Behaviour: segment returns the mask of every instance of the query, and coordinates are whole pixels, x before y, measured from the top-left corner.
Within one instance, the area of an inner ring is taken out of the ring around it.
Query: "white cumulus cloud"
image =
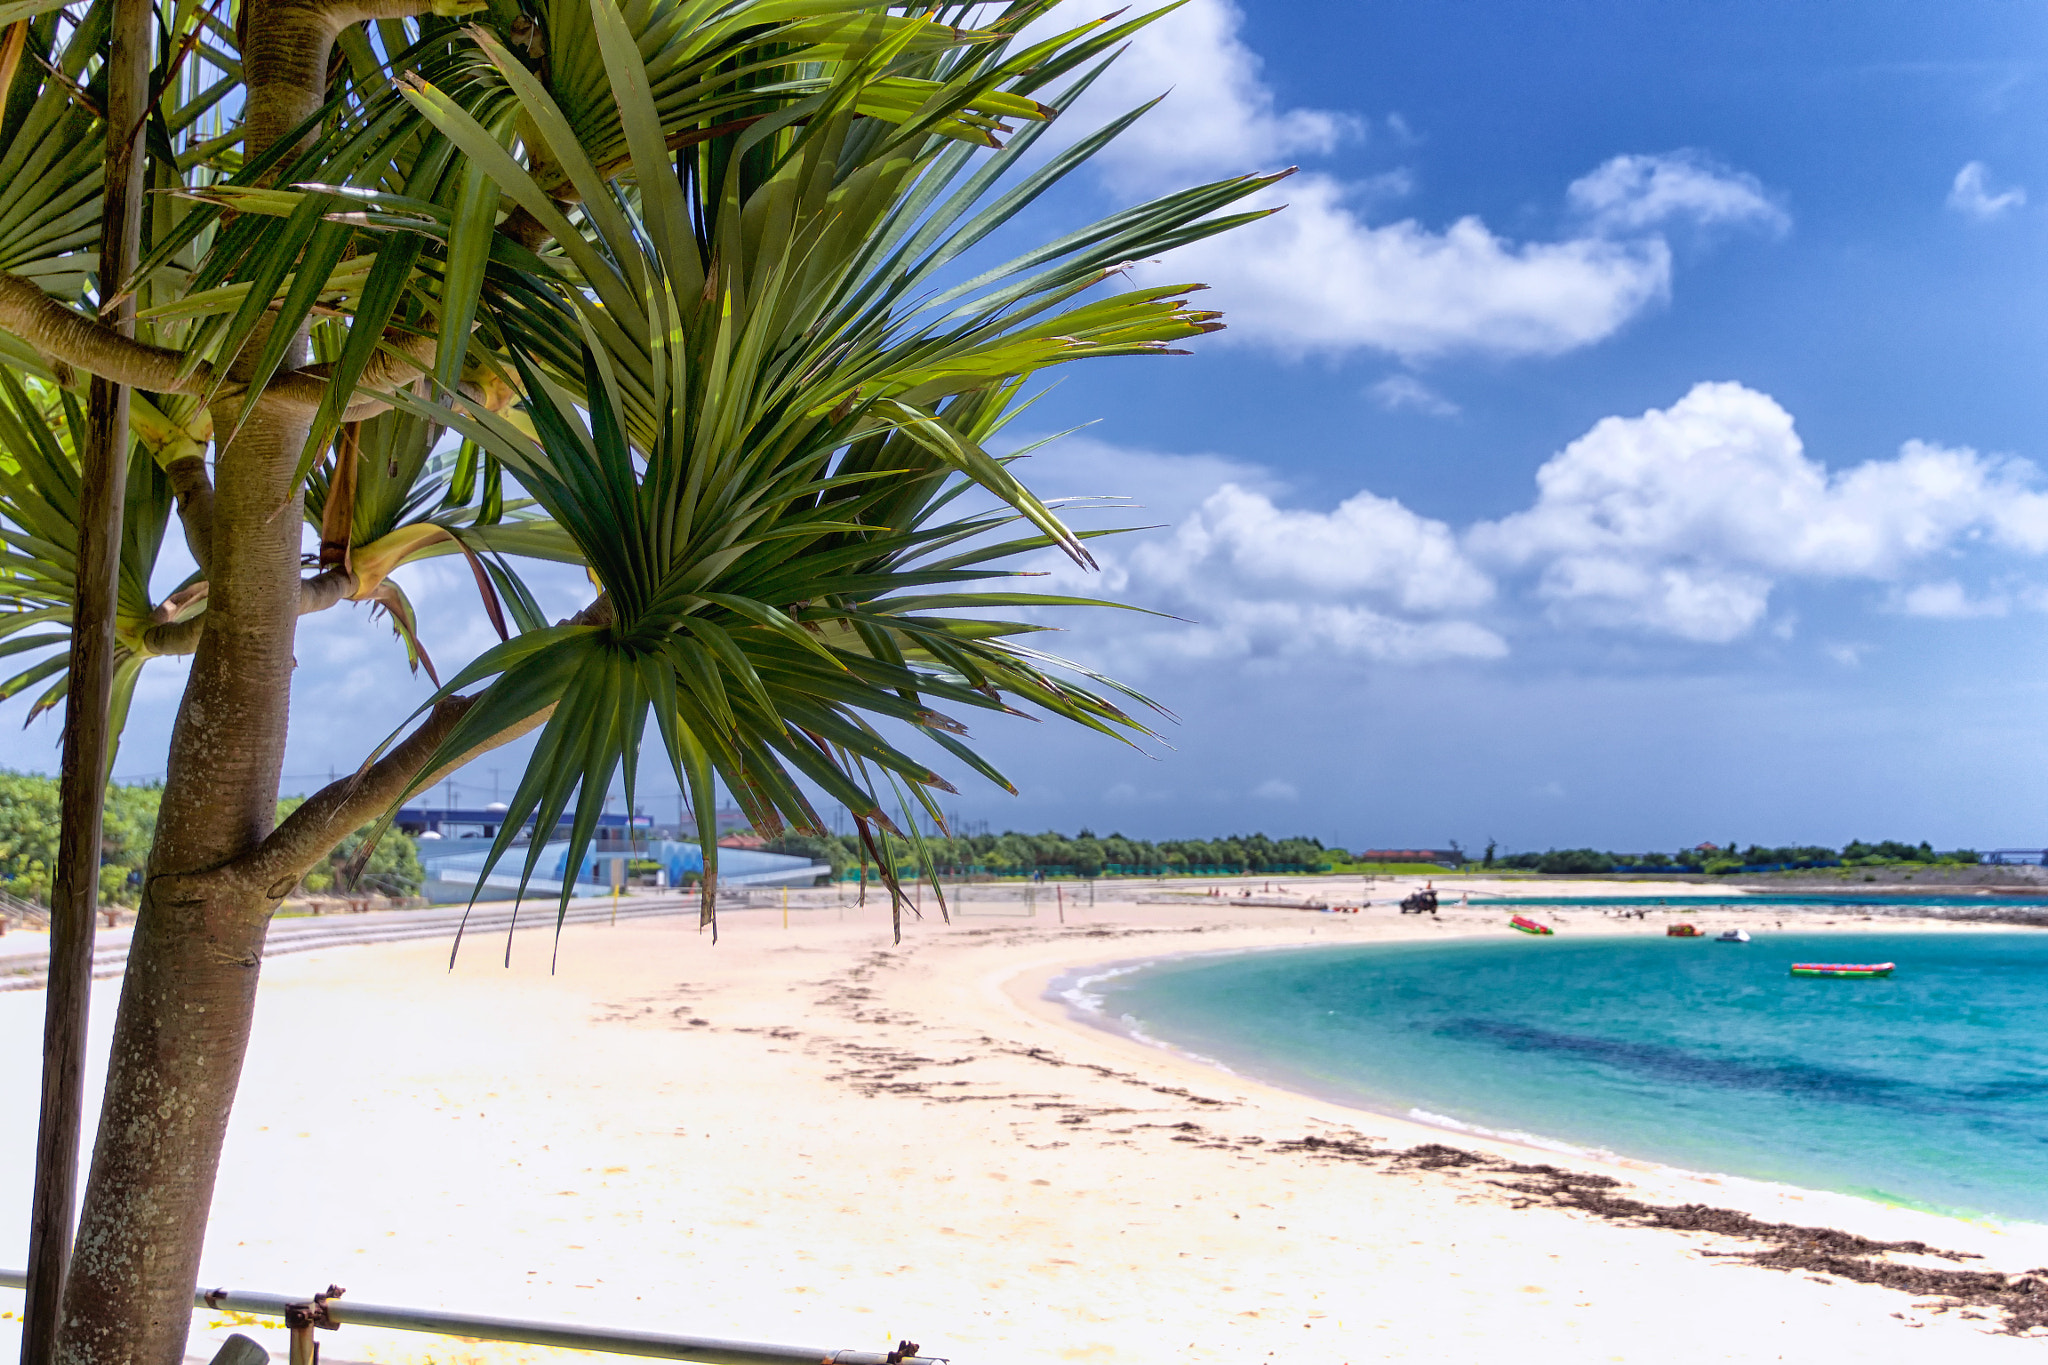
[[[1946,202],[1949,209],[1981,221],[1995,218],[2024,205],[2028,201],[2025,189],[2017,186],[1994,194],[1987,187],[1988,167],[1981,161],[1971,161],[1962,167],[1955,176]]]
[[[1328,513],[1278,508],[1267,495],[1232,484],[1219,487],[1167,542],[1143,546],[1130,557],[1131,570],[1153,584],[1178,586],[1198,595],[1204,581],[1219,572],[1243,589],[1342,601],[1367,599],[1409,612],[1445,612],[1480,607],[1493,596],[1493,582],[1465,557],[1448,525],[1417,515],[1396,501],[1361,491]]]
[[[1891,580],[1911,564],[1974,534],[2023,552],[2048,549],[2048,498],[2030,488],[2031,466],[1913,440],[1896,456],[1833,472],[1807,456],[1789,414],[1769,396],[1735,383],[1703,383],[1667,409],[1604,419],[1538,470],[1538,498],[1528,510],[1472,528],[1466,542],[1482,560],[1538,573],[1537,592],[1562,617],[1615,626],[1634,626],[1703,642],[1726,642],[1745,634],[1763,618],[1774,583],[1784,577]]]
[[[1681,222],[1704,226],[1754,226],[1781,232],[1790,226],[1789,216],[1770,199],[1755,176],[1720,166],[1697,151],[1683,150],[1663,155],[1626,155],[1614,157],[1568,187],[1567,201],[1597,232],[1638,234]]]
[[[1232,481],[1215,488],[1166,534],[1121,549],[1115,541],[1098,543],[1100,578],[1051,565],[1061,586],[1097,591],[1182,618],[1174,623],[1120,621],[1104,642],[1120,654],[1148,659],[1276,661],[1307,655],[1331,655],[1397,663],[1500,658],[1508,649],[1497,632],[1461,617],[1487,605],[1495,586],[1464,554],[1448,524],[1416,515],[1396,501],[1361,492],[1327,512],[1281,508],[1266,492]]]
[[[1330,153],[1348,138],[1363,137],[1366,125],[1354,115],[1338,111],[1283,108],[1261,76],[1263,60],[1238,37],[1244,15],[1232,0],[1188,0],[1179,9],[1139,31],[1075,109],[1065,136],[1069,139],[1143,103],[1163,97],[1161,105],[1111,144],[1097,161],[1127,187],[1149,193],[1215,174],[1274,168],[1300,156]],[[1069,0],[1027,33],[1027,41],[1104,14],[1104,7]],[[1132,14],[1163,8],[1160,2],[1133,6]]]
[[[1952,579],[1916,585],[1897,593],[1894,598],[1895,609],[1905,615],[1940,619],[1964,619],[1990,616],[1994,617],[2006,615],[2011,605],[2005,598],[1996,596],[1983,598],[1972,597],[1964,585]]]
[[[1394,374],[1372,385],[1368,392],[1378,405],[1390,412],[1413,411],[1431,416],[1446,417],[1458,415],[1459,407],[1413,376],[1406,374]]]
[[[1553,242],[1517,242],[1495,234],[1478,217],[1464,217],[1439,232],[1413,219],[1374,226],[1353,209],[1344,185],[1325,175],[1304,175],[1263,192],[1258,203],[1286,204],[1285,211],[1232,233],[1191,244],[1144,272],[1148,277],[1210,283],[1230,329],[1224,337],[1253,341],[1290,353],[1377,349],[1411,360],[1451,354],[1554,355],[1598,342],[1669,293],[1671,262],[1668,245],[1658,236],[1621,240],[1595,234]]]
[[[1439,227],[1414,218],[1375,223],[1375,207],[1413,187],[1413,170],[1404,166],[1352,177],[1317,168],[1305,171],[1235,207],[1286,207],[1268,219],[1184,248],[1138,272],[1155,282],[1202,281],[1213,286],[1230,328],[1222,337],[1296,354],[1372,349],[1413,360],[1450,353],[1550,356],[1601,341],[1670,294],[1672,260],[1660,230],[1673,222],[1784,225],[1755,178],[1716,166],[1695,152],[1664,155],[1616,157],[1570,187],[1568,208],[1579,229],[1556,240],[1512,240],[1469,215]],[[1263,78],[1261,59],[1242,41],[1242,9],[1232,0],[1190,0],[1133,36],[1124,53],[1066,115],[1051,141],[1065,143],[1150,99],[1165,98],[1096,159],[1105,189],[1126,202],[1202,180],[1277,168],[1365,141],[1372,124],[1346,111],[1287,107]],[[1027,37],[1098,16],[1078,0],[1067,0]],[[1383,122],[1386,145],[1406,151],[1418,142],[1405,123],[1392,115]]]
[[[1144,517],[1168,524],[1143,536],[1094,542],[1103,573],[1090,575],[1047,553],[1052,588],[1128,602],[1172,617],[1060,617],[1057,623],[1086,634],[1069,652],[1133,674],[1196,664],[1278,669],[1312,658],[1398,666],[1497,660],[1544,623],[1567,632],[1587,627],[1719,645],[1768,629],[1781,641],[1797,634],[1799,614],[1773,603],[1788,584],[1861,581],[1881,588],[1869,606],[1904,617],[1962,619],[2048,609],[2048,595],[2015,560],[2048,555],[2048,491],[2029,462],[1914,440],[1889,457],[1833,469],[1807,452],[1790,413],[1767,394],[1734,382],[1700,383],[1667,407],[1602,419],[1539,467],[1527,506],[1502,518],[1459,527],[1365,490],[1328,507],[1288,506],[1273,471],[1215,456],[1169,456],[1072,437],[1041,452],[1039,486],[1083,483],[1078,492],[1154,491]],[[1825,640],[1815,648],[1852,665],[1866,646]],[[1993,565],[1989,589],[1967,586],[1972,570]]]

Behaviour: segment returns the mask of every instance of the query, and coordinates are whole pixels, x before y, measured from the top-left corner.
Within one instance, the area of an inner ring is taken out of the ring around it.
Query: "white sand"
[[[906,1336],[965,1365],[1001,1361],[1991,1361],[2039,1359],[2041,1344],[1993,1334],[1994,1320],[1936,1311],[1899,1292],[1734,1264],[1702,1253],[1737,1245],[1512,1203],[1499,1172],[1395,1171],[1275,1149],[1305,1135],[1361,1135],[1398,1148],[1429,1141],[1620,1175],[1650,1201],[1694,1201],[1978,1253],[2007,1272],[2048,1263],[2048,1232],[1975,1226],[1850,1199],[1551,1154],[1414,1125],[1263,1086],[1071,1020],[1042,994],[1047,979],[1074,963],[1285,944],[1505,932],[1502,912],[1446,912],[1443,922],[1209,905],[1068,907],[1063,928],[1048,889],[1035,917],[971,901],[952,927],[913,923],[893,949],[879,908],[729,912],[716,948],[684,917],[570,928],[551,977],[547,933],[520,933],[508,972],[502,942],[471,942],[450,974],[444,944],[410,943],[309,953],[271,961],[206,1253],[207,1283],[307,1294],[337,1281],[357,1300],[874,1350]],[[0,1111],[0,1265],[22,1261],[42,993],[0,994],[0,1093],[23,1098]],[[321,1338],[328,1361],[538,1361],[568,1354],[350,1328]],[[1622,931],[1593,912],[1565,911],[1563,932]],[[93,1003],[102,1056],[115,983],[102,983]],[[195,1353],[233,1325],[202,1312]],[[280,1328],[244,1327],[281,1355]]]

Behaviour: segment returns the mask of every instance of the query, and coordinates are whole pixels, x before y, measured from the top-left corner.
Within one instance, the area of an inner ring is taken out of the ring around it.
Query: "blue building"
[[[526,881],[525,894],[536,899],[558,897],[566,880],[573,882],[572,895],[598,895],[613,885],[613,863],[628,861],[659,863],[664,885],[676,887],[703,875],[703,849],[696,843],[660,839],[643,841],[630,849],[622,842],[592,845],[571,873],[568,839],[543,844],[536,855],[530,844],[509,848],[479,888],[478,880],[489,854],[490,840],[474,836],[428,840],[421,845],[420,858],[427,876],[424,891],[430,902],[443,903],[508,899],[518,894],[529,856],[534,857],[533,875]],[[808,886],[830,873],[830,866],[803,857],[741,849],[719,848],[719,885],[729,887],[766,886]]]

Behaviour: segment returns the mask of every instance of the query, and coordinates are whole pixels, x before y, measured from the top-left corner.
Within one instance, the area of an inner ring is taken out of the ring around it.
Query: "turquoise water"
[[[1759,934],[1748,946],[1675,939],[1542,939],[1305,950],[1174,960],[1084,984],[1110,1018],[1254,1076],[1385,1113],[1421,1113],[1489,1131],[1527,1134],[1689,1168],[1853,1193],[1951,1213],[2048,1223],[2048,943],[2048,932],[1974,934]],[[1892,979],[1859,981],[1791,978],[1792,961],[1898,962]]]

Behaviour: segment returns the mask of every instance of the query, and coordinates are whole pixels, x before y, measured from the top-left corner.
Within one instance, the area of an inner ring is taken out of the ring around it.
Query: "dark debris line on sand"
[[[1957,1261],[1978,1259],[1974,1254],[1940,1250],[1918,1241],[1878,1242],[1838,1230],[1761,1221],[1741,1212],[1699,1204],[1654,1205],[1612,1194],[1622,1183],[1610,1177],[1566,1171],[1547,1164],[1529,1165],[1510,1163],[1467,1150],[1431,1143],[1397,1152],[1356,1142],[1311,1136],[1275,1145],[1274,1149],[1319,1158],[1430,1169],[1469,1168],[1526,1177],[1518,1181],[1486,1181],[1515,1195],[1514,1208],[1537,1206],[1572,1209],[1612,1221],[1765,1244],[1756,1251],[1704,1252],[1767,1268],[1825,1275],[1942,1301],[1922,1307],[1936,1311],[1988,1308],[2004,1315],[2000,1330],[2012,1336],[2048,1329],[2048,1269],[2036,1269],[2018,1275],[1906,1265],[1882,1259],[1887,1252]]]
[[[1568,1209],[1619,1223],[1760,1244],[1753,1250],[1701,1252],[1734,1263],[1872,1285],[1932,1300],[1914,1305],[1924,1311],[2001,1316],[1997,1331],[2014,1337],[2048,1333],[2048,1268],[2017,1274],[1918,1266],[1885,1259],[1888,1253],[1959,1262],[1981,1258],[1916,1242],[1882,1243],[1834,1229],[1767,1223],[1740,1212],[1698,1204],[1653,1205],[1612,1193],[1624,1186],[1611,1177],[1515,1163],[1434,1142],[1403,1149],[1379,1147],[1359,1135],[1272,1140],[1253,1134],[1215,1132],[1191,1121],[1144,1121],[1181,1118],[1190,1106],[1207,1116],[1239,1106],[1099,1064],[1069,1059],[1043,1047],[1018,1047],[987,1036],[953,1036],[944,1043],[955,1055],[937,1058],[897,1045],[906,1033],[947,1033],[894,1006],[906,1002],[877,981],[915,951],[875,952],[812,986],[824,990],[818,1003],[854,1023],[889,1031],[889,1041],[873,1046],[786,1028],[736,1030],[793,1042],[826,1065],[825,1077],[870,1098],[908,1099],[943,1105],[978,1102],[1003,1104],[1055,1125],[1038,1151],[1090,1138],[1104,1145],[1132,1146],[1142,1130],[1165,1131],[1171,1141],[1234,1153],[1239,1160],[1264,1160],[1266,1154],[1357,1163],[1390,1175],[1423,1170],[1470,1174],[1507,1193],[1511,1207]],[[977,1049],[1018,1057],[1121,1087],[1137,1109],[1054,1092],[1002,1090],[972,1075]],[[1195,932],[1098,928],[1064,934],[1035,930],[978,929],[960,936],[1010,945],[1067,937],[1138,937]],[[1158,1094],[1166,1103],[1129,1094],[1133,1090]]]

